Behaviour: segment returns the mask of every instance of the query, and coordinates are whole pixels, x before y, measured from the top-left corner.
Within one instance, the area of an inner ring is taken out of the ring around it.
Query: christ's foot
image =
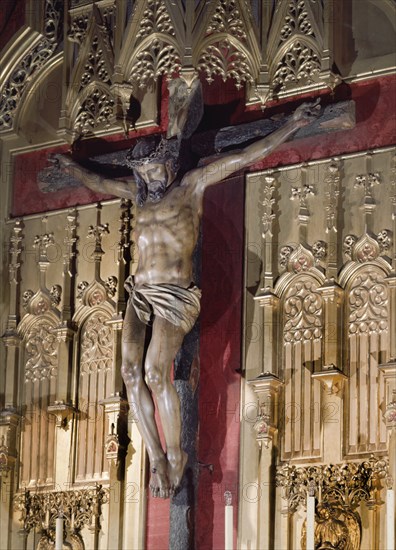
[[[172,453],[168,452],[167,456],[168,462],[168,477],[170,485],[170,493],[173,494],[180,484],[183,476],[185,467],[188,459],[188,455],[182,450],[178,451],[180,452]]]
[[[165,498],[169,498],[170,494],[170,485],[167,473],[167,462],[165,458],[161,459],[150,461],[151,472],[151,476],[149,486],[153,497]]]

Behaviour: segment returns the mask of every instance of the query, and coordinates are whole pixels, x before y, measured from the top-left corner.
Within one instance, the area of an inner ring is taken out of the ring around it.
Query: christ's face
[[[147,200],[150,202],[158,202],[163,196],[168,186],[172,183],[175,178],[175,175],[171,169],[171,162],[151,162],[138,167],[138,173],[145,182],[147,186]]]

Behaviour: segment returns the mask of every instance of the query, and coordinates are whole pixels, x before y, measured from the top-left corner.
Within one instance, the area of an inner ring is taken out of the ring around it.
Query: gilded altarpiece
[[[119,362],[120,308],[124,302],[124,292],[117,282],[123,279],[129,253],[130,213],[129,206],[117,200],[102,204],[51,212],[44,216],[36,215],[12,222],[8,226],[11,252],[10,271],[13,276],[10,280],[10,290],[20,322],[16,324],[14,336],[9,332],[7,342],[19,350],[14,372],[20,382],[16,389],[17,408],[11,409],[18,413],[20,439],[15,455],[17,494],[15,502],[15,520],[24,521],[24,533],[30,544],[49,544],[53,536],[57,514],[64,513],[67,522],[65,534],[76,548],[98,544],[100,506],[107,502],[111,465],[118,461],[118,418],[120,410]],[[91,515],[77,520],[79,496]],[[97,498],[99,508],[94,509],[87,501]],[[108,507],[103,506],[102,519],[108,517]],[[10,376],[5,384],[13,384]]]
[[[298,548],[305,543],[305,508],[310,479],[316,489],[317,505],[339,506],[330,513],[344,519],[344,529],[349,520],[366,525],[360,539],[359,528],[349,535],[354,541],[352,548],[385,548],[386,481],[394,476],[392,435],[388,411],[393,408],[396,383],[394,335],[395,205],[395,149],[389,148],[326,159],[249,175],[247,179],[246,232],[245,368],[246,378],[242,440],[244,445],[242,475],[245,498],[242,507],[241,548],[256,547]],[[361,467],[362,475],[361,496],[352,501],[339,500],[321,469],[331,466],[342,470]],[[263,526],[253,536],[243,519],[255,522],[255,517],[265,517],[270,527]],[[325,529],[326,508],[316,508],[316,522]]]

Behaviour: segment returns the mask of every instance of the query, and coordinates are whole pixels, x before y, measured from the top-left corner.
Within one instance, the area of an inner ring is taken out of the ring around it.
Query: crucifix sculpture
[[[193,280],[192,256],[198,239],[205,189],[220,182],[230,175],[264,158],[299,129],[310,124],[319,115],[320,107],[317,103],[301,105],[284,125],[265,137],[236,152],[220,154],[207,164],[190,169],[180,166],[181,143],[195,131],[202,113],[201,89],[198,79],[194,82],[191,90],[187,90],[183,81],[174,81],[170,90],[171,119],[166,137],[143,138],[128,154],[127,162],[133,171],[133,177],[122,180],[110,179],[87,170],[65,155],[58,156],[61,166],[92,190],[129,199],[137,204],[135,233],[138,252],[137,271],[124,282],[129,295],[124,319],[122,343],[122,375],[126,388],[129,402],[136,414],[137,425],[149,455],[151,473],[150,486],[153,496],[169,498],[180,485],[188,456],[181,447],[181,424],[179,399],[171,380],[172,364],[186,334],[190,332],[199,315],[201,292]],[[157,404],[167,448],[162,448],[156,422],[153,395]],[[145,349],[147,324],[152,326],[151,340]]]

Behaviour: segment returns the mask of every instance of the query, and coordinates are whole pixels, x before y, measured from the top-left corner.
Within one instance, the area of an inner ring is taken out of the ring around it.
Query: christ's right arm
[[[109,194],[123,198],[133,200],[136,198],[136,183],[132,177],[129,181],[122,180],[118,180],[107,178],[83,167],[66,155],[57,155],[55,156],[59,161],[61,166],[64,167],[67,172],[87,187],[96,192]]]

